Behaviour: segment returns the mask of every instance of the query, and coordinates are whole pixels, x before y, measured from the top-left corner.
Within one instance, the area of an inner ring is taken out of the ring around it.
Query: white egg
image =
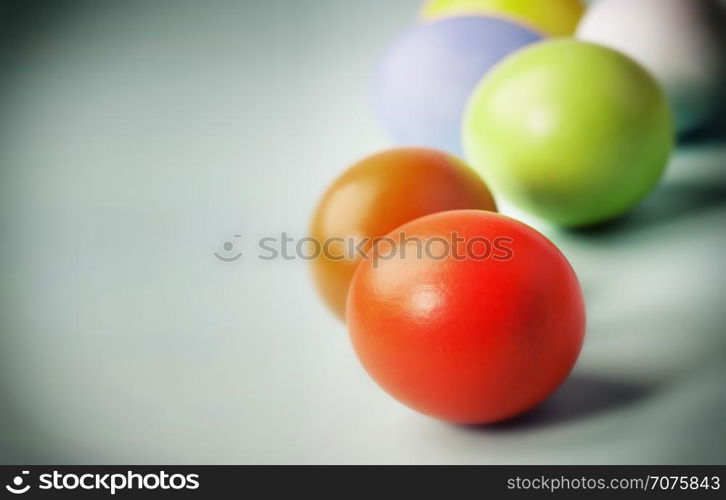
[[[724,38],[722,32],[726,27],[724,20],[724,6],[717,0],[599,0],[591,6],[580,23],[577,33],[578,38],[614,48],[630,56],[642,64],[659,80],[667,94],[675,115],[678,131],[683,132],[703,124],[714,112],[724,86]]]

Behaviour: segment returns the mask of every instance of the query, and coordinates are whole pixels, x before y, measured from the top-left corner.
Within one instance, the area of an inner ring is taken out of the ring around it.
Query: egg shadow
[[[726,206],[726,178],[720,183],[706,183],[684,182],[665,184],[658,188],[654,194],[632,213],[605,225],[577,231],[579,234],[596,237],[600,235],[605,236],[623,231],[627,232],[641,228],[658,224],[672,222],[680,218],[697,215]]]
[[[708,212],[726,206],[726,106],[722,106],[721,110],[715,119],[702,127],[691,131],[678,139],[677,153],[691,158],[686,165],[682,159],[669,166],[664,178],[647,198],[631,211],[617,218],[594,225],[576,228],[552,228],[562,236],[597,240],[615,238],[626,235],[644,228],[669,223]]]
[[[565,237],[589,239],[594,241],[616,239],[630,234],[645,228],[672,223],[690,217],[698,216],[726,206],[726,155],[713,169],[719,168],[715,175],[698,178],[665,181],[642,203],[631,212],[620,217],[597,225],[578,228],[555,228],[559,235]]]
[[[698,147],[700,146],[726,142],[726,119],[722,118],[726,112],[726,106],[722,105],[718,109],[718,117],[709,121],[708,123],[683,133],[678,136],[678,146],[684,148]]]
[[[588,375],[571,375],[550,398],[532,410],[517,417],[499,423],[483,425],[460,425],[464,429],[476,432],[494,433],[499,432],[517,432],[551,427],[595,417],[639,403],[654,393],[657,388],[652,385],[611,379]]]

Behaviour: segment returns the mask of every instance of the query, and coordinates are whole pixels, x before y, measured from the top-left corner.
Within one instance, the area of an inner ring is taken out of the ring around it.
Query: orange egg
[[[358,264],[364,260],[375,239],[382,237],[401,225],[423,216],[448,210],[469,209],[496,211],[495,202],[486,185],[466,164],[454,156],[438,151],[419,148],[405,148],[386,151],[367,158],[349,168],[325,192],[315,212],[310,231],[312,237],[317,240],[320,251],[312,262],[312,272],[317,288],[326,304],[343,321],[345,317],[345,307],[349,286]]]

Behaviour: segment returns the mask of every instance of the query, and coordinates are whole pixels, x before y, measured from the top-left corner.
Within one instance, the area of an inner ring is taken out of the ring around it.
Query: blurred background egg
[[[420,15],[424,19],[436,19],[452,15],[473,14],[483,14],[508,18],[515,20],[545,34],[552,36],[568,36],[573,34],[584,11],[584,4],[579,0],[436,0],[430,0],[425,3]]]
[[[374,85],[374,100],[380,120],[391,138],[400,145],[433,147],[457,154],[461,153],[461,122],[464,108],[472,90],[485,74],[504,57],[529,44],[540,40],[541,36],[526,27],[501,19],[480,16],[448,18],[416,26],[398,39],[385,55],[376,75]]]
[[[682,133],[700,126],[711,117],[718,105],[720,91],[724,86],[724,37],[720,32],[725,26],[723,4],[715,0],[599,0],[593,4],[585,15],[577,31],[577,36],[581,39],[602,44],[621,51],[635,59],[651,71],[665,89],[676,118],[677,130]]]

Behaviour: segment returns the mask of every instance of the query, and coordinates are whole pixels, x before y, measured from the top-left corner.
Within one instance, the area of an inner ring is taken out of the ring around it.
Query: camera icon
[[[15,476],[12,481],[12,485],[6,485],[6,489],[10,492],[14,494],[24,494],[30,489],[31,485],[26,485],[23,487],[24,480],[24,476],[29,474],[29,471],[22,471],[21,475]]]
[[[221,261],[226,263],[233,262],[237,260],[243,255],[241,251],[236,251],[235,243],[232,241],[227,241],[222,245],[223,252],[214,252],[215,257]],[[238,240],[243,236],[241,234],[235,234],[234,238]]]

